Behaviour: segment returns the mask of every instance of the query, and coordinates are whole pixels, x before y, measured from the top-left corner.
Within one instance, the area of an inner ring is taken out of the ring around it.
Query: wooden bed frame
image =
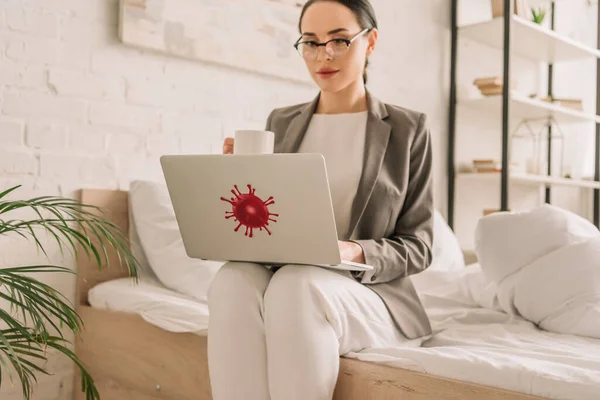
[[[206,337],[192,334],[171,333],[149,324],[137,315],[90,308],[87,299],[88,289],[102,282],[127,276],[127,271],[119,266],[114,253],[110,253],[111,267],[99,270],[93,261],[88,260],[84,253],[78,260],[78,269],[76,307],[85,324],[84,332],[75,342],[76,353],[93,377],[103,400],[211,400],[207,360]],[[533,400],[542,398],[434,376],[418,372],[350,359],[342,358],[340,372],[334,396],[334,400],[483,400]],[[80,192],[80,200],[85,203],[96,205],[105,210],[104,216],[116,223],[124,232],[128,232],[128,192],[122,191],[85,189]],[[75,375],[74,400],[85,400],[85,395],[81,392],[80,377]]]

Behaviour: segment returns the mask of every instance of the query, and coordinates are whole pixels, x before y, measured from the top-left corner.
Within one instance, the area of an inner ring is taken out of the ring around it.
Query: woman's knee
[[[265,309],[277,309],[282,310],[282,306],[291,308],[296,307],[306,307],[306,300],[319,291],[319,281],[326,277],[327,272],[319,267],[304,265],[286,265],[278,270],[272,278],[266,291],[264,299],[265,303]]]
[[[263,265],[251,263],[233,262],[229,262],[224,265],[220,269],[214,278],[208,292],[208,298],[209,304],[215,302],[220,302],[225,299],[228,304],[236,303],[236,300],[244,302],[249,301],[254,298],[262,298],[268,286],[273,273]]]

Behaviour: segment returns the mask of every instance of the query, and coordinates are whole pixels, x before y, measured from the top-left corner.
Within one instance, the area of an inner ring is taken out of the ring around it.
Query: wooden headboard
[[[104,265],[99,269],[96,261],[92,258],[88,258],[87,254],[83,251],[78,251],[77,264],[76,295],[76,305],[88,305],[87,296],[89,289],[100,283],[111,280],[129,276],[126,266],[121,266],[114,250],[108,248],[109,266]],[[116,190],[83,189],[79,191],[79,199],[82,203],[96,206],[100,208],[104,211],[101,215],[117,225],[127,237],[129,228],[128,217],[128,192]]]

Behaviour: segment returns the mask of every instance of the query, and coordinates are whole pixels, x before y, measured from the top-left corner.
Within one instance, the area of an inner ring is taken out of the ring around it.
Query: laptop
[[[332,204],[324,157],[319,154],[295,154],[230,155],[165,155],[160,159],[167,186],[187,255],[192,258],[220,261],[252,262],[276,266],[290,264],[313,265],[336,269],[354,271],[369,271],[373,266],[341,260]]]

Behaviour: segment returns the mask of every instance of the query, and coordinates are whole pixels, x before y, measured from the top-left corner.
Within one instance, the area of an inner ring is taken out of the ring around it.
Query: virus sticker
[[[236,184],[231,192],[235,196],[230,199],[222,197],[220,199],[232,205],[232,211],[226,211],[226,219],[234,218],[235,221],[240,223],[234,230],[236,233],[243,224],[246,229],[244,235],[253,238],[253,230],[257,228],[261,231],[265,229],[270,236],[272,234],[267,227],[269,225],[269,221],[274,222],[278,222],[271,217],[278,217],[278,214],[270,213],[268,207],[275,203],[272,196],[265,201],[254,194],[256,190],[248,183],[248,193],[241,193]]]

